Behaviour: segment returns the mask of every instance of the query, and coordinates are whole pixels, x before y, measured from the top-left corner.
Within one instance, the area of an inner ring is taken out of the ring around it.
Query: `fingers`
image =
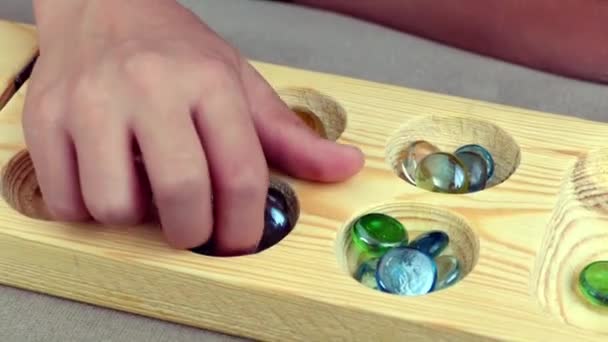
[[[364,163],[364,156],[356,147],[340,144],[320,137],[307,127],[284,103],[265,80],[248,64],[243,70],[243,77],[254,118],[255,125],[269,163],[274,166],[295,177],[315,181],[332,182],[347,179],[359,171]]]
[[[188,249],[199,246],[206,242],[212,234],[213,222],[210,193],[211,189],[206,158],[194,125],[187,107],[170,107],[149,109],[147,119],[137,121],[133,123],[134,132],[139,145],[164,233],[169,243],[175,248]]]
[[[196,111],[196,122],[208,156],[214,192],[214,216],[215,222],[214,241],[215,253],[221,255],[238,255],[252,252],[257,246],[262,235],[263,229],[265,200],[268,188],[268,171],[261,146],[255,131],[244,93],[236,77],[231,77],[230,72],[224,72],[214,79],[213,86],[205,90],[205,95]]]
[[[112,115],[108,111],[102,110],[95,106],[88,106],[74,109],[78,114],[73,116],[83,118],[73,120],[70,129],[76,148],[80,180],[84,201],[89,212],[96,221],[105,224],[112,224],[123,225],[139,223],[144,217],[146,209],[146,199],[142,197],[142,184],[135,166],[132,145],[133,140],[126,123],[120,116]]]
[[[31,91],[27,94],[23,114],[24,138],[35,169],[41,193],[45,203],[50,213],[56,220],[65,221],[83,221],[91,218],[84,203],[80,188],[76,156],[71,139],[63,127],[62,115],[63,109],[59,107],[53,96],[44,94],[39,95]]]

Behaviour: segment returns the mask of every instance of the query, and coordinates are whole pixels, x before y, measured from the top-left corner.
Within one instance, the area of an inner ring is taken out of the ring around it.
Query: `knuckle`
[[[204,178],[202,172],[180,172],[180,175],[175,177],[163,177],[153,188],[155,201],[160,208],[166,205],[173,206],[182,202],[196,200],[202,196],[206,190]]]
[[[114,197],[110,200],[101,198],[96,199],[87,205],[88,209],[95,220],[105,224],[132,224],[138,222],[138,213],[128,200],[122,200],[118,197]]]
[[[48,92],[44,92],[35,97],[29,98],[23,112],[23,123],[30,126],[32,125],[44,127],[53,127],[58,125],[63,119],[63,115],[61,111],[57,109],[58,105],[58,101],[55,96]]]
[[[85,220],[88,215],[75,205],[68,204],[64,201],[47,200],[46,206],[50,214],[56,219],[62,221],[73,222],[77,222]]]
[[[197,69],[200,77],[199,78],[207,81],[207,85],[216,88],[225,88],[230,84],[236,82],[236,74],[234,69],[230,65],[223,61],[217,58],[210,58],[200,63]]]
[[[89,105],[98,102],[101,94],[103,94],[102,89],[98,81],[95,76],[84,74],[82,74],[74,81],[70,90],[71,94],[71,98],[74,104],[79,105]]]
[[[244,167],[241,165],[238,165],[228,168],[234,171],[225,172],[222,176],[219,186],[220,190],[221,191],[231,198],[237,197],[244,198],[252,198],[265,196],[268,186],[268,178],[269,178],[267,169],[263,167]]]
[[[140,51],[132,53],[126,57],[124,59],[122,67],[124,73],[128,78],[136,87],[147,90],[158,88],[166,79],[165,75],[167,75],[171,67],[168,59],[160,53],[147,51]]]

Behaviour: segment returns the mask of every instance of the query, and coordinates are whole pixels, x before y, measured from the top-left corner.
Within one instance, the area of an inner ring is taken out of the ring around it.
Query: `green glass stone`
[[[456,154],[460,152],[471,152],[479,154],[486,161],[487,167],[487,178],[490,179],[493,177],[495,169],[495,162],[491,154],[488,150],[481,146],[476,144],[469,144],[459,147],[454,153]]]
[[[608,260],[603,261],[595,261],[585,267],[580,274],[579,279],[579,289],[588,301],[595,305],[608,306]]]
[[[479,191],[484,189],[486,186],[488,178],[487,175],[487,164],[484,158],[480,155],[474,152],[464,151],[459,152],[455,152],[455,156],[462,161],[466,168],[469,185],[469,192]]]
[[[459,280],[461,273],[460,263],[456,257],[451,255],[443,255],[436,258],[435,260],[437,267],[437,281],[433,290],[433,291],[437,291],[448,287],[454,284]]]
[[[420,140],[414,142],[408,146],[404,153],[404,158],[401,164],[404,177],[412,184],[416,184],[415,177],[416,170],[419,163],[427,156],[433,153],[439,152],[439,148],[426,141]]]
[[[378,264],[379,258],[374,258],[368,260],[364,262],[359,266],[355,275],[355,279],[365,286],[372,289],[378,289],[378,284],[376,278],[376,272]]]
[[[452,154],[443,152],[438,152],[429,155],[422,160],[418,166],[416,172],[416,185],[421,188],[434,192],[449,193],[466,193],[469,188],[469,184],[465,166],[462,161]]]
[[[388,215],[380,213],[370,213],[360,217],[354,224],[352,231],[352,236],[354,244],[361,251],[374,256],[378,256],[383,254],[390,249],[399,246],[404,245],[408,243],[408,234],[404,226],[396,219]]]

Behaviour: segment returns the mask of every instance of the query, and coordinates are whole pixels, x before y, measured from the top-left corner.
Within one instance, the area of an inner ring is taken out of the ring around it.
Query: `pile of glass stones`
[[[583,269],[579,275],[578,287],[583,295],[591,304],[608,307],[608,260],[601,261],[595,261],[589,264]]]
[[[354,223],[351,230],[352,247],[357,255],[357,269],[353,277],[367,287],[389,293],[406,296],[416,296],[443,289],[452,285],[460,279],[461,271],[460,262],[455,256],[445,253],[450,241],[449,237],[445,232],[438,230],[432,230],[421,234],[409,242],[409,234],[404,225],[394,217],[381,213],[368,213],[358,218]]]
[[[461,146],[452,153],[444,152],[434,145],[424,140],[412,142],[406,149],[401,164],[403,174],[407,181],[416,186],[433,192],[450,193],[460,193],[475,192],[484,189],[489,181],[494,176],[495,162],[490,152],[480,145],[472,144]]]

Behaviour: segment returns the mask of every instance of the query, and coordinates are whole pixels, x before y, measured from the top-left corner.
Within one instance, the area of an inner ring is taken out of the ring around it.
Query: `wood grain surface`
[[[582,300],[575,287],[578,272],[590,261],[608,258],[608,124],[572,118],[258,62],[252,63],[298,112],[318,114],[308,119],[328,138],[361,147],[366,157],[365,169],[348,181],[335,184],[317,184],[275,175],[290,184],[299,202],[299,219],[293,232],[277,245],[259,254],[233,258],[215,258],[169,248],[156,225],[124,227],[61,223],[49,220],[36,187],[36,177],[22,139],[20,117],[27,84],[21,87],[0,112],[0,163],[3,168],[0,207],[0,283],[188,325],[264,340],[422,341],[435,340],[607,341],[608,337],[608,310],[591,307]],[[450,234],[453,252],[464,262],[466,277],[448,289],[417,297],[400,297],[367,289],[353,280],[345,240],[351,220],[370,210],[394,214],[414,233],[440,226]],[[423,137],[446,151],[470,142],[484,144],[497,160],[497,176],[488,189],[464,195],[435,194],[415,187],[403,180],[396,162],[409,142]],[[8,90],[11,78],[31,60],[35,37],[30,27],[0,22],[0,83]]]

